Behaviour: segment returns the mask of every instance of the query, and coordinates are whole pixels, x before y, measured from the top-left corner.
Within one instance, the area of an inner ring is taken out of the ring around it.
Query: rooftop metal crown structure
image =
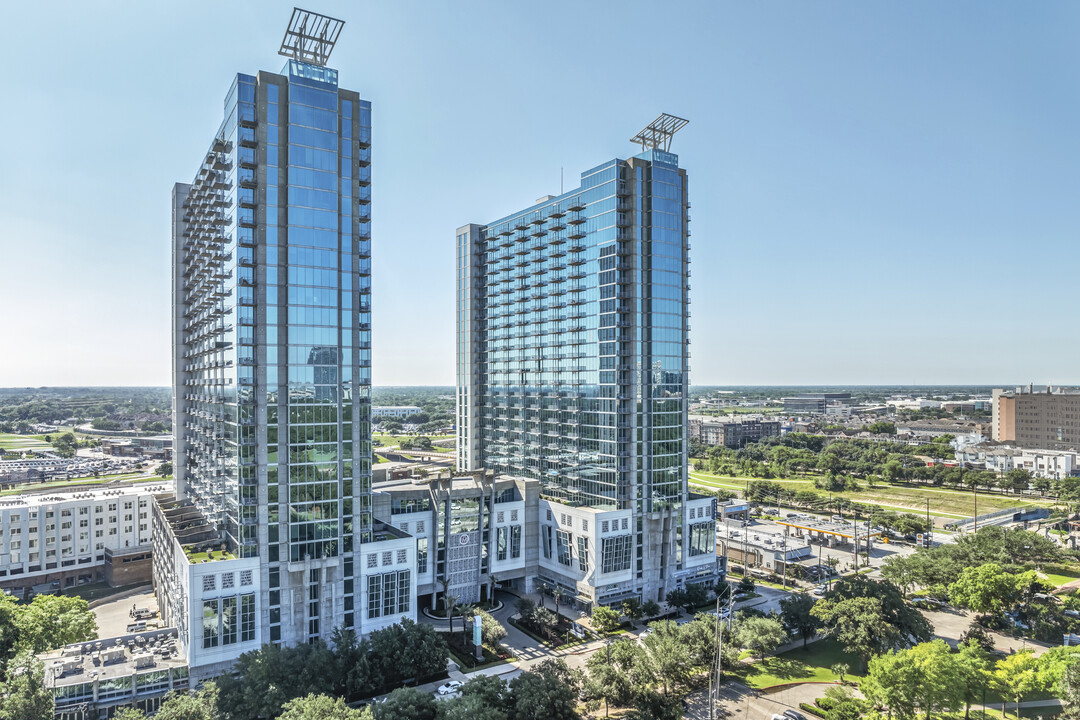
[[[325,66],[341,31],[344,21],[295,7],[278,54],[306,63],[321,66]]]
[[[640,143],[643,152],[648,149],[661,149],[669,153],[672,136],[690,121],[664,113],[657,118],[631,139],[631,142]]]

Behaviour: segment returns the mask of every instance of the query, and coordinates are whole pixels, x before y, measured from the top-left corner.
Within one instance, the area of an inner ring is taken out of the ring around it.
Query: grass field
[[[837,642],[829,639],[823,639],[808,645],[806,649],[798,648],[766,659],[762,662],[756,662],[746,668],[745,681],[751,687],[761,689],[783,684],[803,682],[838,682],[840,678],[831,671],[831,666],[837,663],[847,663],[850,669],[845,679],[859,679],[863,676],[859,674],[860,661],[858,657],[845,652]]]
[[[1070,572],[1068,571],[1060,571],[1049,573],[1045,573],[1048,581],[1056,587],[1064,585],[1080,578],[1080,570]]]
[[[163,477],[154,476],[141,472],[107,476],[103,476],[99,478],[89,477],[42,483],[26,483],[0,492],[0,496],[18,495],[24,492],[76,486],[102,485],[118,481],[128,481],[144,479],[148,482],[155,482],[171,480],[172,476]]]
[[[29,436],[5,433],[0,433],[0,448],[7,450],[14,450],[18,451],[51,449],[51,445],[43,440],[43,436]]]
[[[971,492],[931,487],[879,484],[872,488],[861,482],[859,491],[818,492],[835,497],[840,497],[856,502],[881,505],[885,507],[925,512],[928,498],[931,514],[949,518],[968,517],[975,515],[975,499]],[[728,476],[718,476],[693,470],[690,474],[690,482],[701,486],[739,491],[744,490],[748,479]],[[978,512],[983,513],[1008,508],[1047,504],[1011,496],[979,494],[978,499]],[[813,480],[804,478],[790,479],[770,479],[792,491],[813,490]]]

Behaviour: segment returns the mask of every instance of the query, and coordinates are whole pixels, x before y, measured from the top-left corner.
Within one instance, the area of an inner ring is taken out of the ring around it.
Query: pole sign
[[[482,643],[482,623],[481,616],[477,614],[473,618],[473,644],[479,647]]]

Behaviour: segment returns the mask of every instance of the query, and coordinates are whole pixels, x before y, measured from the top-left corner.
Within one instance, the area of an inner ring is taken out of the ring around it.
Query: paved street
[[[740,683],[728,681],[719,688],[716,718],[733,718],[737,720],[769,720],[773,714],[782,714],[784,710],[793,709],[797,710],[800,702],[812,703],[814,699],[823,695],[831,683],[806,683],[788,686],[769,693],[754,690]],[[693,720],[709,720],[709,701],[707,688],[688,696],[684,717]]]

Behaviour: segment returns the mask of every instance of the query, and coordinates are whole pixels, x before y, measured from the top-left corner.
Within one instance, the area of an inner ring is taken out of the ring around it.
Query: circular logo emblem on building
[[[468,535],[464,534],[459,536],[459,545],[465,545],[469,544],[470,540]]]

